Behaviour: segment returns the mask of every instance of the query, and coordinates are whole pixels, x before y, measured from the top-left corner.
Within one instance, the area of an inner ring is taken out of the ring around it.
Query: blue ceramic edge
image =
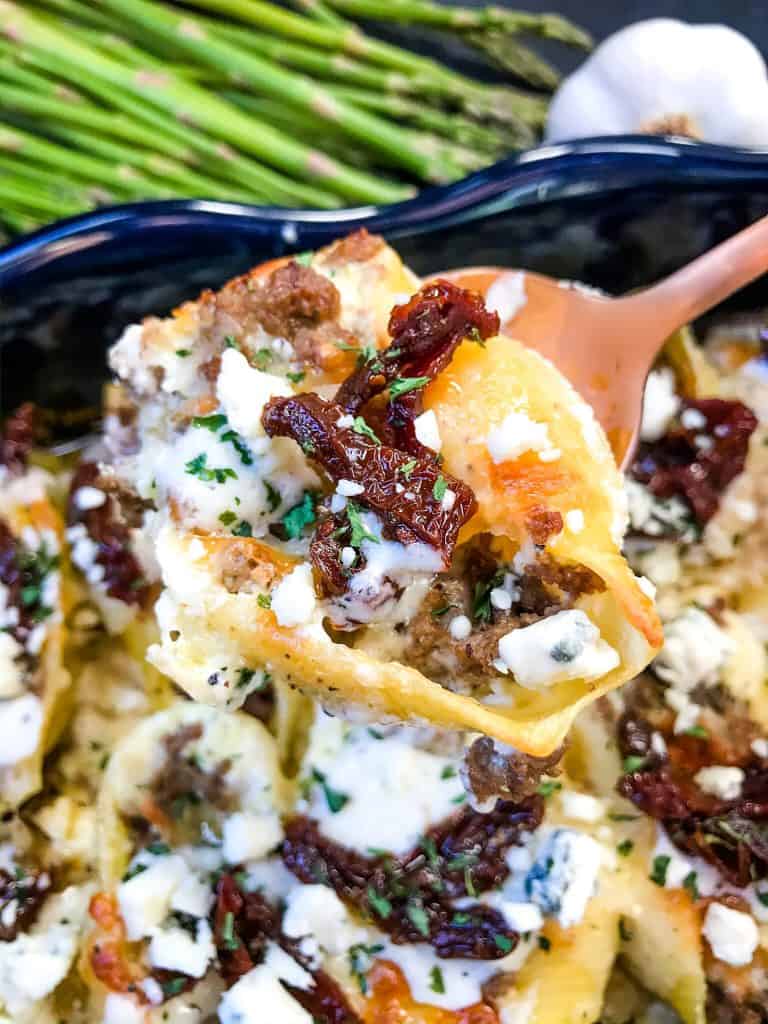
[[[366,206],[327,211],[271,207],[207,200],[148,201],[103,208],[55,222],[0,249],[0,287],[9,285],[20,276],[77,245],[77,240],[106,232],[111,238],[146,228],[161,229],[191,223],[204,227],[206,223],[228,221],[232,228],[256,236],[276,238],[285,252],[314,246],[361,226],[396,237],[403,232],[418,233],[449,226],[493,211],[600,192],[612,192],[657,183],[669,187],[768,182],[768,150],[744,150],[698,143],[690,140],[641,136],[619,136],[543,145],[508,158],[451,185],[428,188],[413,199],[384,207]]]

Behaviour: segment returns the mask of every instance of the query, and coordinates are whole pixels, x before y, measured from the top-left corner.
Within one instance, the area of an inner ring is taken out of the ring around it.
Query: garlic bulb
[[[634,133],[683,135],[718,144],[751,147],[768,146],[768,80],[765,61],[752,43],[742,34],[721,24],[692,25],[674,19],[658,18],[635,23],[607,38],[576,72],[563,81],[550,106],[545,137],[550,141],[589,136]]]

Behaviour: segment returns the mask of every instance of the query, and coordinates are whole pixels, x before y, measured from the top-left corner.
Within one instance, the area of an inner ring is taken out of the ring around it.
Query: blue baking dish
[[[97,404],[105,372],[104,351],[124,325],[149,313],[161,314],[208,286],[213,287],[257,262],[280,254],[317,247],[362,225],[386,235],[419,273],[471,264],[503,264],[582,281],[618,293],[644,285],[664,275],[768,211],[768,154],[648,137],[619,137],[540,147],[504,161],[451,186],[427,190],[408,202],[382,208],[368,207],[331,211],[294,211],[197,200],[142,203],[104,209],[55,223],[0,250],[0,407],[5,412],[29,398],[49,408],[73,409]],[[768,285],[761,280],[732,301],[738,308],[768,306]]]

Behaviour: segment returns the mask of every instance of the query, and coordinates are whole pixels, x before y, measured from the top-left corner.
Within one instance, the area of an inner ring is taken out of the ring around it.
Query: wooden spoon
[[[576,283],[560,281],[527,271],[517,272],[499,267],[470,267],[435,275],[486,295],[493,284],[499,285],[501,276],[523,273],[525,304],[502,324],[502,330],[550,359],[588,401],[606,431],[619,465],[623,467],[630,460],[640,427],[645,379],[667,337],[768,270],[768,219],[767,215],[655,285],[620,299],[610,298]],[[517,283],[509,276],[510,291]]]

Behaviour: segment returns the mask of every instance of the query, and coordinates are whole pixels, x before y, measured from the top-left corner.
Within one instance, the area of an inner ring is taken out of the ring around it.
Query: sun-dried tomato
[[[26,470],[28,454],[36,442],[40,426],[38,409],[31,403],[25,403],[9,416],[0,435],[0,465],[6,468],[11,475],[18,476]]]
[[[477,895],[501,884],[509,873],[504,854],[519,841],[521,833],[537,828],[544,812],[541,798],[534,797],[519,804],[498,802],[494,811],[484,815],[466,807],[453,818],[428,832],[419,846],[404,857],[363,856],[324,836],[315,821],[300,816],[288,821],[282,855],[286,865],[302,882],[329,884],[340,898],[374,921],[396,944],[429,942],[439,956],[447,958],[500,959],[515,946],[519,937],[496,911],[480,903],[458,914],[451,902],[458,898]]]
[[[391,345],[358,367],[340,387],[334,400],[349,413],[359,412],[369,401],[392,384],[396,378],[425,378],[430,382],[449,363],[457,347],[464,339],[469,338],[480,343],[499,332],[499,316],[487,310],[480,295],[443,280],[439,280],[426,285],[406,303],[395,307],[392,311],[389,323]],[[423,409],[423,388],[416,388],[391,400],[387,408],[386,423],[388,430],[387,442],[414,454],[424,454],[428,452],[416,439],[412,422]]]
[[[312,976],[312,987],[302,989],[286,984],[287,989],[295,1000],[320,1024],[363,1024],[350,1007],[341,988],[326,972],[316,969],[299,947],[299,942],[284,935],[281,930],[279,911],[259,892],[245,892],[240,889],[234,876],[226,874],[218,881],[213,919],[214,941],[222,974],[227,983],[231,984],[263,960],[268,942],[275,942]]]
[[[297,441],[310,459],[319,464],[333,481],[348,480],[364,487],[359,500],[383,518],[386,533],[404,543],[420,540],[432,546],[441,553],[444,563],[448,566],[460,527],[474,514],[476,503],[472,491],[463,482],[440,470],[433,458],[415,458],[407,453],[390,447],[351,427],[339,426],[339,420],[346,414],[340,406],[310,393],[287,398],[275,398],[268,402],[261,419],[268,436],[287,436]],[[449,508],[443,500],[449,489],[455,497]]]
[[[753,412],[741,402],[716,398],[684,401],[681,412],[692,410],[698,412],[707,421],[699,428],[687,428],[679,421],[658,441],[641,444],[630,472],[633,478],[646,486],[657,498],[666,499],[676,496],[687,502],[698,525],[702,528],[717,512],[724,488],[744,470],[750,438],[758,423]]]
[[[85,461],[78,466],[71,483],[68,506],[68,526],[83,524],[88,536],[98,547],[94,562],[104,569],[103,581],[108,595],[126,604],[147,607],[151,596],[151,589],[145,578],[139,562],[131,549],[130,529],[121,511],[119,500],[115,495],[105,492],[105,500],[97,508],[79,509],[76,499],[77,490],[84,487],[98,487],[100,473],[98,463]]]

